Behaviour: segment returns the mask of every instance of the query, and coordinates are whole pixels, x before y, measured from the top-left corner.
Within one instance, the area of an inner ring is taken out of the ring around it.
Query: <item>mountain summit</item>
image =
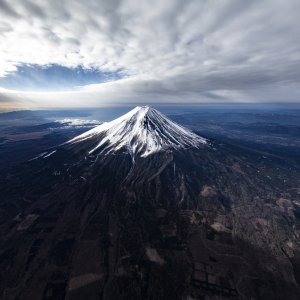
[[[85,141],[92,145],[88,152],[89,154],[102,153],[113,153],[122,150],[129,152],[133,157],[137,155],[143,157],[147,156],[165,149],[175,149],[182,148],[197,147],[201,144],[207,144],[206,140],[187,129],[175,123],[158,111],[148,106],[137,106],[134,109],[113,121],[104,123],[72,139],[67,143],[75,144]]]

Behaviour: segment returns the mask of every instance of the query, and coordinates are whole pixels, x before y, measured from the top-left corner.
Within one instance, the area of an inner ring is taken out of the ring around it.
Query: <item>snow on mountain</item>
[[[74,138],[68,142],[72,144],[97,139],[96,145],[89,150],[89,155],[99,151],[105,153],[112,153],[125,148],[132,156],[138,155],[144,157],[164,149],[172,149],[192,147],[197,147],[201,144],[207,144],[206,140],[187,129],[175,123],[158,111],[148,106],[137,106],[134,109],[113,121],[104,123]]]

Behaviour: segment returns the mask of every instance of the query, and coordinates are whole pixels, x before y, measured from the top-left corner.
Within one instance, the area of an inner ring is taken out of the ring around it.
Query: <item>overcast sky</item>
[[[137,103],[203,103],[248,102],[300,102],[300,0],[111,0],[41,0],[37,1],[23,0],[0,0],[0,107],[63,106],[98,106],[112,104]]]

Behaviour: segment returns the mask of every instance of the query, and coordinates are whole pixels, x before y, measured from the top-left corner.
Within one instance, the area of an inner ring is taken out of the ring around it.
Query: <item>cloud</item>
[[[14,9],[4,0],[0,0],[0,8],[3,14],[4,13],[14,17],[18,17],[18,15]]]
[[[49,98],[56,96],[62,97],[72,105],[79,104],[94,105],[112,102],[185,102],[278,101],[299,102],[300,75],[300,2],[296,0],[254,0],[250,1],[230,0],[219,1],[209,0],[151,0],[146,1],[124,0],[84,0],[58,0],[33,2],[29,0],[6,1],[0,0],[0,76],[7,76],[26,65],[34,65],[47,68],[56,65],[73,69],[79,68],[94,69],[107,73],[122,72],[123,78],[112,82],[85,86],[69,92],[59,93],[38,93],[14,92],[2,89],[2,95],[11,98],[31,101],[43,105],[58,105],[57,100]]]

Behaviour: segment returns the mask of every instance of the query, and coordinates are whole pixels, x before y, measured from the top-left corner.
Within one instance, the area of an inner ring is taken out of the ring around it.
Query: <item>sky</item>
[[[0,0],[0,109],[40,107],[91,107],[129,104],[174,103],[180,104],[191,103],[300,103],[300,0],[138,0]]]

